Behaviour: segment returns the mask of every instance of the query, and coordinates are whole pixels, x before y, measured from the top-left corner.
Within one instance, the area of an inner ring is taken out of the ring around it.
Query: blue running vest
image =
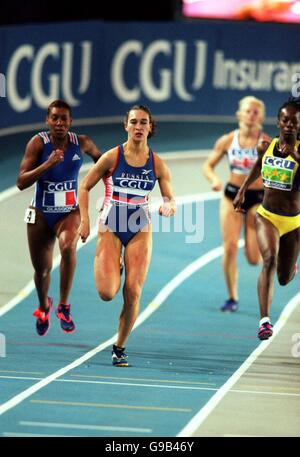
[[[141,167],[135,167],[128,164],[125,159],[123,146],[119,144],[117,163],[111,175],[105,177],[104,181],[105,185],[105,197],[103,206],[100,217],[100,222],[110,228],[118,237],[125,247],[136,233],[151,222],[148,201],[150,193],[153,189],[157,180],[154,169],[154,156],[153,151],[149,148],[149,157],[145,165]]]
[[[36,208],[42,211],[45,218],[49,226],[53,228],[57,221],[59,220],[78,206],[77,198],[78,184],[78,174],[83,161],[83,158],[79,143],[78,136],[74,133],[68,131],[69,144],[64,154],[64,161],[57,164],[45,172],[37,181],[35,187],[35,193],[31,205]],[[43,141],[44,147],[38,165],[45,162],[55,148],[50,139],[48,132],[41,132],[37,134]]]

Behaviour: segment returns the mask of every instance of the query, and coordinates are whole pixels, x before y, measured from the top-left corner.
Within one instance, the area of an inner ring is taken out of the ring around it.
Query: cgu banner
[[[279,106],[292,94],[300,96],[300,54],[296,45],[300,38],[300,28],[292,25],[228,22],[191,23],[179,22],[120,23],[93,21],[92,22],[34,25],[0,28],[0,129],[43,122],[46,108],[54,99],[62,98],[72,106],[74,119],[90,119],[123,115],[132,104],[140,103],[148,105],[154,114],[172,117],[199,117],[234,116],[239,98],[252,94],[266,102],[268,117],[275,117]]]

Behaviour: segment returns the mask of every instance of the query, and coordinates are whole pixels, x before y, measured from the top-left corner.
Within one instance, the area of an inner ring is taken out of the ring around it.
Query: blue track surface
[[[128,341],[127,349],[131,366],[126,369],[111,366],[111,344],[105,344],[116,332],[122,301],[121,291],[112,302],[104,302],[99,299],[94,286],[93,271],[95,244],[94,238],[78,252],[77,269],[70,299],[77,331],[70,335],[63,334],[53,312],[51,322],[51,328],[46,338],[36,336],[32,314],[37,304],[35,290],[13,309],[0,318],[0,332],[6,336],[6,358],[0,357],[0,402],[4,404],[11,399],[17,400],[0,417],[0,436],[53,436],[152,437],[175,437],[241,365],[259,343],[256,335],[259,316],[256,289],[256,282],[261,267],[248,266],[241,248],[238,255],[240,308],[236,314],[225,314],[218,311],[226,296],[220,256],[194,273],[175,289],[152,315],[133,331]],[[222,245],[218,217],[219,200],[205,201],[204,221],[204,240],[199,243],[185,243],[188,233],[172,231],[168,233],[154,232],[153,256],[141,303],[141,314],[164,287],[185,268],[199,257]],[[231,129],[233,125],[177,124],[164,122],[159,129],[159,144],[154,136],[152,146],[160,152],[210,148],[217,137],[225,131]],[[0,139],[2,176],[0,191],[14,185],[24,145],[32,135],[24,133]],[[84,355],[103,342],[104,349],[75,368],[70,370],[19,402],[17,395]],[[83,127],[84,133],[90,135],[103,151],[120,140],[120,126]],[[296,281],[281,289],[276,281],[272,313],[274,324],[285,304],[298,292]],[[58,298],[58,270],[53,270],[50,293],[56,302]]]
[[[133,331],[127,346],[131,367],[127,369],[111,367],[110,346],[78,367],[43,388],[0,416],[0,430],[3,437],[21,434],[122,437],[137,436],[174,437],[239,367],[260,342],[256,337],[258,318],[258,307],[256,295],[256,281],[261,267],[249,267],[240,249],[238,262],[240,267],[240,311],[234,314],[223,314],[218,310],[226,295],[219,258],[209,263],[184,281],[145,322]],[[1,318],[0,330],[7,338],[7,357],[0,359],[0,401],[5,402],[38,381],[70,363],[115,334],[122,300],[120,292],[111,303],[103,302],[97,297],[93,280],[93,260],[95,249],[95,239],[78,251],[78,265],[71,297],[77,332],[71,335],[62,334],[53,312],[51,330],[45,338],[39,338],[34,331],[34,319],[31,314],[36,305],[35,292]],[[217,217],[219,200],[205,202],[204,240],[199,244],[185,244],[186,233],[154,233],[154,246],[152,262],[142,298],[142,311],[168,282],[189,264],[221,243]],[[276,284],[272,315],[274,323],[287,301],[298,292],[295,282],[282,289]],[[56,269],[52,276],[51,293],[56,301],[58,297],[58,273]]]

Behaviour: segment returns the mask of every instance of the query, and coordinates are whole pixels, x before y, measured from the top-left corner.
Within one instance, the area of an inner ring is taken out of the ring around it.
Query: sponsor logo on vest
[[[286,159],[274,157],[267,156],[265,160],[265,164],[273,167],[282,168],[286,169],[293,170],[295,166],[295,162]]]
[[[143,190],[147,189],[148,185],[148,183],[153,183],[153,181],[149,180],[140,180],[124,179],[120,179],[119,182],[120,187],[126,187],[136,189],[143,189]]]
[[[76,181],[74,180],[69,180],[71,181],[57,182],[49,182],[45,181],[45,183],[44,190],[48,192],[67,191],[72,190],[76,188]]]

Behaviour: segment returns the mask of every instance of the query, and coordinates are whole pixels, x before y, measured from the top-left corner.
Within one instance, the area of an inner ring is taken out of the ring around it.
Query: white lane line
[[[253,396],[257,394],[258,395],[264,395],[285,396],[300,397],[300,393],[279,392],[273,391],[264,391],[248,390],[230,389],[230,392],[235,393],[247,394],[251,394]]]
[[[99,381],[71,379],[59,379],[54,379],[53,382],[57,382],[74,383],[78,384],[83,383],[83,384],[106,385],[112,385],[134,387],[161,388],[169,389],[192,390],[216,391],[218,388],[206,387],[200,387],[185,385],[187,386],[182,386],[159,384],[136,383],[109,381]],[[32,380],[36,381],[40,381],[44,378],[28,377],[1,376],[0,375],[0,379],[23,380],[23,381]]]
[[[21,191],[15,186],[12,187],[8,188],[0,193],[0,202],[1,202],[15,195]]]
[[[61,379],[56,379],[52,382],[78,383],[102,385],[115,385],[120,386],[149,388],[162,389],[177,389],[186,390],[207,391],[217,392],[220,389],[216,387],[199,387],[187,385],[178,386],[174,385],[156,384],[126,382],[106,381],[80,380],[60,378]],[[300,393],[295,392],[293,393],[287,392],[255,390],[231,389],[227,392],[241,394],[264,395],[285,396],[300,397]],[[29,380],[40,381],[44,378],[27,377],[5,376],[0,376],[0,379],[21,380]]]
[[[34,281],[32,279],[25,287],[18,292],[18,294],[0,308],[0,317],[7,313],[27,297],[31,294],[35,287]],[[53,269],[52,271],[58,267],[60,263],[61,258],[60,254],[54,258],[53,263]],[[92,239],[96,236],[97,232],[97,228],[95,226],[95,228],[91,230],[91,239]],[[79,241],[77,246],[77,250],[81,249],[83,245],[79,239]]]
[[[2,435],[5,437],[39,437],[46,438],[51,437],[70,438],[70,435],[64,435],[42,434],[30,433],[12,432],[7,431],[2,433]],[[79,437],[79,435],[72,435],[72,439],[74,437]]]
[[[235,383],[270,343],[272,339],[261,343],[259,347],[255,350],[241,366],[216,393],[209,401],[184,428],[177,436],[190,436],[199,426],[216,406],[223,397],[231,388]],[[67,366],[49,376],[5,403],[0,408],[0,415],[12,408],[24,400],[43,387],[90,358],[114,342],[115,334],[111,339],[93,349],[83,356]],[[174,289],[170,289],[169,285],[167,284],[138,318],[134,328],[139,325],[157,309],[160,305]],[[300,294],[297,294],[289,303],[282,313],[276,325],[275,323],[273,340],[276,334],[276,329],[280,330],[293,310],[299,302]],[[198,201],[220,199],[220,193],[208,193],[206,194],[199,194],[183,197],[176,203],[181,204]],[[176,276],[172,281],[175,288],[180,284],[192,273],[206,264],[199,257],[193,264],[196,269],[188,274],[189,266],[184,269],[178,276],[179,284],[176,284]],[[205,254],[207,263],[222,254],[222,247],[218,247],[209,253]],[[239,247],[243,246],[243,241],[239,240]],[[95,237],[95,234],[90,235]]]
[[[273,328],[273,336],[269,340],[263,341],[260,344],[250,355],[238,369],[205,405],[177,435],[179,437],[187,437],[192,436],[204,421],[215,408],[226,394],[230,391],[232,391],[232,387],[241,377],[271,343],[278,334],[285,324],[288,318],[299,303],[300,297],[300,293],[298,293],[287,304]],[[251,391],[252,395],[256,393]]]
[[[80,365],[114,343],[117,336],[115,333],[110,339],[99,345],[70,364],[58,370],[20,393],[4,403],[0,407],[0,415],[1,415],[13,408],[32,395],[64,374]],[[224,250],[220,247],[219,247],[206,254],[193,263],[193,267],[188,266],[171,281],[173,289],[167,284],[140,315],[137,320],[134,326],[134,329],[140,325],[161,305],[177,286],[183,282],[188,277],[202,267],[219,256]],[[205,261],[201,260],[204,256]],[[178,285],[176,279],[176,278],[178,278]]]
[[[191,385],[216,387],[216,383],[201,382],[190,380],[181,381],[181,380],[162,379],[148,378],[135,378],[137,377],[130,378],[126,377],[106,376],[95,375],[73,374],[71,372],[70,376],[75,380],[76,378],[81,380],[108,380],[119,381],[149,382],[147,383],[154,382],[164,383],[172,385]],[[15,375],[39,375],[39,378],[29,378],[40,380],[42,375],[45,375],[45,372],[28,372],[22,371],[4,370],[0,370],[0,373],[6,373],[5,375],[1,375],[0,378],[4,377],[12,379],[20,379],[20,376],[12,376]]]
[[[202,382],[191,380],[182,380],[166,379],[146,378],[142,378],[132,377],[134,378],[127,377],[105,376],[95,375],[75,374],[71,373],[70,376],[73,378],[81,379],[100,380],[100,379],[105,380],[125,381],[144,382],[155,382],[164,383],[172,385],[193,385],[211,387],[216,387],[216,383],[206,382]],[[23,374],[35,374],[41,375],[45,373],[20,373]]]
[[[160,306],[173,291],[178,286],[193,273],[211,261],[223,254],[223,247],[218,247],[198,259],[189,265],[164,287],[138,318],[135,324],[134,328],[138,327],[145,320]],[[12,408],[42,388],[67,372],[76,367],[113,343],[116,336],[115,334],[111,339],[101,344],[80,358],[37,383],[19,394],[0,406],[0,415]],[[236,378],[233,375],[212,398],[218,402],[225,394],[235,382]],[[246,362],[250,359],[249,357],[235,374],[243,373],[249,366]],[[205,196],[203,194],[192,197],[195,202],[196,198],[200,200],[206,200]],[[178,436],[185,436],[186,430],[194,419],[182,430]],[[215,194],[210,193],[207,199],[218,198]],[[184,197],[182,202],[188,203],[190,197]],[[214,409],[213,402],[209,401],[206,406],[209,408],[211,403]],[[243,246],[243,240],[239,240],[239,247]],[[241,371],[243,366],[246,366],[245,370]],[[269,342],[263,342],[264,345]],[[260,345],[257,349],[261,347]],[[201,411],[205,409],[204,407]],[[274,331],[276,326],[275,324]]]
[[[76,360],[70,364],[60,369],[38,382],[10,399],[1,405],[0,406],[0,415],[4,414],[4,413],[13,408],[38,391],[69,371],[75,368],[91,358],[99,352],[103,350],[108,346],[113,344],[118,334],[116,334],[105,342],[99,345]]]
[[[22,380],[34,380],[39,381],[44,378],[38,377],[20,376],[13,376],[5,375],[1,375],[0,378],[1,379]]]
[[[18,294],[0,308],[0,317],[7,313],[17,305],[28,296],[34,290],[35,286],[32,279]],[[177,198],[176,201],[178,206],[192,203],[202,201],[207,201],[220,199],[221,192],[208,192],[206,193],[202,193],[189,195]],[[80,239],[77,246],[77,251],[81,249],[84,245],[92,241],[96,236],[98,231],[98,227],[96,225],[91,231],[90,235],[86,243],[82,243]],[[20,191],[15,187],[14,187],[0,193],[0,200],[7,198],[15,193]],[[59,266],[61,258],[59,255],[54,258],[52,271]],[[159,203],[157,203],[152,205],[151,209],[151,213],[157,211],[159,207]],[[3,193],[6,197],[1,198]],[[85,167],[90,167],[89,163]]]
[[[179,285],[192,274],[205,265],[214,260],[221,255],[223,251],[223,247],[218,247],[209,252],[189,265],[180,273],[171,280],[172,287],[169,282],[159,293],[154,299],[139,316],[133,328],[134,329],[138,327],[142,323],[159,308],[159,307],[173,291]],[[4,403],[0,407],[0,415],[1,415],[13,408],[38,391],[56,379],[62,376],[66,373],[82,364],[115,342],[117,335],[117,333],[110,338],[71,363],[53,373],[20,393]],[[199,200],[203,200],[203,194],[198,195]],[[244,241],[240,240],[239,244],[242,245]],[[187,197],[185,197],[183,201],[187,202]]]
[[[151,433],[153,429],[147,428],[135,428],[131,427],[109,426],[105,425],[105,426],[96,425],[76,424],[61,423],[45,422],[23,421],[19,421],[19,425],[23,426],[36,427],[46,427],[74,429],[101,431],[129,432],[144,433]]]

